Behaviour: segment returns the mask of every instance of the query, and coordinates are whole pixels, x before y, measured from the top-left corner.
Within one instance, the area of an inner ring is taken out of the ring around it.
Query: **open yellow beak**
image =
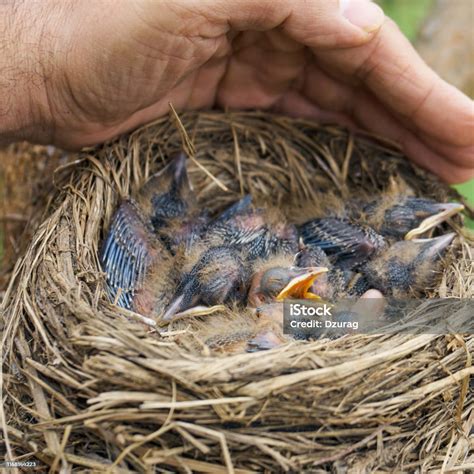
[[[299,299],[315,299],[319,301],[320,297],[309,291],[314,281],[322,274],[327,272],[329,268],[323,267],[315,267],[307,269],[301,269],[305,272],[293,278],[277,296],[275,301],[281,301],[288,298]]]
[[[437,214],[431,216],[423,220],[419,226],[411,230],[405,235],[404,240],[411,240],[415,238],[442,223],[451,217],[455,215],[464,210],[464,205],[459,203],[446,203],[443,210]]]

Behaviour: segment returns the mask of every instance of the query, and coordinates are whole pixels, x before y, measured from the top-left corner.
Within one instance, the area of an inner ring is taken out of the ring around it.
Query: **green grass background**
[[[420,27],[429,10],[432,6],[434,2],[433,0],[379,0],[378,2],[384,10],[385,14],[394,20],[398,24],[400,28],[411,41],[415,40]]]

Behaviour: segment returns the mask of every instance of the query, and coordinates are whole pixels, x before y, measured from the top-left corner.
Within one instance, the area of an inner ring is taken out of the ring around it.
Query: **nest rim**
[[[329,342],[293,343],[266,353],[229,355],[195,354],[147,332],[139,318],[106,302],[98,256],[98,244],[119,200],[136,192],[145,180],[163,164],[173,151],[183,147],[192,159],[192,172],[204,202],[220,208],[247,190],[263,199],[278,186],[305,199],[312,196],[306,173],[293,174],[287,170],[289,161],[296,170],[312,151],[311,167],[321,172],[324,183],[344,196],[348,195],[347,181],[363,190],[400,172],[424,194],[438,199],[455,196],[435,178],[405,160],[401,152],[385,140],[365,134],[353,134],[338,126],[319,126],[310,122],[256,112],[235,113],[206,112],[161,119],[102,147],[83,152],[79,161],[58,171],[55,176],[59,192],[53,206],[15,270],[1,307],[5,315],[4,348],[4,387],[10,412],[1,414],[7,436],[7,453],[39,451],[41,461],[56,468],[61,463],[97,469],[132,468],[140,472],[162,463],[178,469],[268,469],[289,470],[335,466],[347,458],[347,466],[384,465],[388,467],[453,465],[464,460],[462,445],[467,427],[472,426],[472,397],[468,393],[469,376],[474,374],[470,359],[474,338],[423,334],[414,337],[352,336]],[[460,268],[469,275],[473,270],[472,242],[459,226],[455,228],[462,241],[459,261],[451,264],[444,273],[441,294],[473,298],[474,290],[456,280]],[[302,417],[296,401],[308,411],[315,408],[307,392],[312,392],[322,408],[323,393],[334,395],[336,401],[319,415],[308,415],[309,421],[325,433],[322,437],[286,431]],[[416,417],[429,407],[437,409],[418,432],[418,441],[407,435],[406,425],[416,428]],[[80,443],[81,437],[101,452],[100,461],[83,447],[73,454],[66,449],[68,442]],[[263,169],[252,174],[247,141],[258,151]],[[357,381],[362,375],[376,387],[389,383],[391,399],[380,397],[366,381]],[[293,402],[294,414],[284,417],[282,430],[271,419],[293,406],[285,398]],[[461,446],[455,459],[450,441],[455,426],[462,426],[455,441]],[[425,368],[424,356],[443,363],[451,376],[443,368]],[[367,147],[377,156],[372,175],[367,170]],[[406,390],[396,389],[396,370],[412,374],[402,380]],[[270,423],[272,430],[263,434],[258,423]],[[143,423],[153,415],[157,421],[146,430]],[[385,461],[380,453],[380,440],[386,440]],[[212,136],[216,147],[204,150],[204,145]],[[227,191],[226,199],[217,199],[216,190]],[[429,431],[438,426],[440,435],[430,438]],[[457,425],[450,422],[441,410],[451,413]],[[437,458],[435,447],[445,454],[442,462]],[[397,439],[406,439],[409,447],[402,447]],[[347,390],[347,383],[354,384],[354,395]],[[430,381],[420,386],[421,375]],[[235,422],[239,428],[225,428]],[[32,428],[24,420],[33,419]]]

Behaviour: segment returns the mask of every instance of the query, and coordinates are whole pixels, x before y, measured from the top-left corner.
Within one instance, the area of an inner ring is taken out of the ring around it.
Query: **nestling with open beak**
[[[293,258],[286,255],[278,255],[266,261],[257,261],[253,267],[253,273],[250,287],[248,295],[248,304],[254,308],[273,301],[281,301],[288,298],[299,299],[319,299],[319,295],[310,291],[313,287],[315,280],[324,276],[328,269],[324,267],[318,267],[318,266],[303,268],[296,266]]]

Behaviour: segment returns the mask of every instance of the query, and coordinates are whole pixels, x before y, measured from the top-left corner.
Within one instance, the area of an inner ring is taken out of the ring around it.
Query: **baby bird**
[[[298,237],[296,227],[287,222],[278,210],[274,209],[269,210],[260,208],[251,209],[251,198],[246,196],[228,209],[216,219],[210,223],[202,237],[207,246],[225,245],[240,250],[246,260],[254,260],[258,258],[265,259],[275,254],[283,252],[291,254],[296,252],[298,247]]]
[[[194,194],[191,188],[187,172],[187,156],[183,151],[173,157],[169,165],[149,180],[136,198],[138,206],[151,223],[156,233],[172,253],[176,252],[178,248],[183,247],[188,250],[197,239],[208,221],[207,213],[201,211],[197,205]]]
[[[185,216],[194,199],[187,175],[186,161],[188,157],[182,152],[174,156],[163,170],[152,176],[140,191],[136,199],[138,206],[142,211],[144,215],[148,217],[155,230],[159,230],[171,220]]]
[[[191,256],[191,266],[189,270],[184,269],[184,275],[166,311],[163,316],[163,320],[168,321],[178,314],[189,310],[200,304],[208,306],[212,306],[235,301],[241,301],[246,297],[248,280],[248,267],[238,251],[231,247],[225,246],[194,249],[195,257]]]
[[[313,293],[311,289],[315,287],[315,280],[324,277],[327,268],[318,266],[299,267],[294,264],[294,258],[287,255],[278,255],[266,261],[259,261],[254,265],[248,297],[248,305],[252,307],[257,307],[275,301],[281,301],[287,298],[300,299],[319,299],[319,294]]]
[[[464,206],[459,203],[441,203],[429,198],[423,198],[399,194],[387,194],[367,203],[363,206],[361,216],[364,222],[382,235],[390,238],[401,239],[403,238],[410,239],[420,235],[435,227],[463,210]]]
[[[328,268],[328,272],[312,284],[310,291],[319,295],[324,299],[345,298],[359,297],[369,290],[374,289],[381,291],[385,296],[420,296],[433,286],[441,258],[456,234],[452,233],[431,239],[422,239],[410,241],[400,241],[380,247],[365,260],[360,260],[356,268],[347,266],[344,261],[340,264],[339,258],[334,264],[330,262],[322,249],[310,246],[305,247],[297,254],[296,263],[301,266],[310,266],[323,265]]]
[[[231,354],[247,352],[253,352],[272,349],[283,344],[288,340],[283,334],[282,329],[282,325],[270,318],[256,316],[255,311],[247,311],[243,313],[215,317],[210,320],[206,320],[202,327],[197,329],[198,336],[211,351],[219,353]]]
[[[455,237],[456,233],[450,233],[435,238],[396,242],[364,265],[361,270],[369,287],[379,290],[386,296],[405,297],[416,297],[421,295],[434,285],[440,269],[442,256]]]
[[[348,291],[351,280],[355,274],[353,271],[342,269],[332,264],[325,252],[321,248],[313,246],[306,246],[302,245],[295,258],[295,264],[299,267],[324,267],[328,269],[326,273],[321,274],[313,283],[309,291],[319,296],[324,300],[331,300],[337,297],[348,296]]]
[[[183,223],[192,198],[186,171],[186,156],[182,153],[177,155],[163,171],[150,179],[136,198],[123,201],[113,217],[110,228],[101,249],[100,260],[106,276],[108,292],[111,299],[124,308],[137,310],[135,299],[140,292],[140,313],[149,314],[148,308],[161,298],[161,288],[166,288],[165,281],[174,279],[175,267],[171,268],[171,257],[169,245],[160,233],[176,219]],[[186,240],[190,231],[182,226],[183,232],[175,232],[175,240]],[[159,274],[162,285],[156,285]],[[153,290],[148,288],[155,283]]]
[[[140,210],[133,201],[124,201],[114,216],[109,232],[103,245],[100,257],[102,267],[106,275],[107,290],[111,300],[121,307],[139,312],[145,315],[151,314],[155,302],[164,301],[169,286],[163,283],[172,278],[171,256],[160,240],[156,238],[150,224],[146,222]],[[163,284],[150,286],[149,272],[160,271]]]
[[[387,244],[385,239],[371,228],[371,227],[355,223],[347,219],[332,217],[318,218],[309,221],[299,226],[299,232],[305,245],[312,248],[317,247],[323,250],[327,256],[331,257],[332,261],[337,263],[341,268],[352,269],[360,265],[384,248]]]

